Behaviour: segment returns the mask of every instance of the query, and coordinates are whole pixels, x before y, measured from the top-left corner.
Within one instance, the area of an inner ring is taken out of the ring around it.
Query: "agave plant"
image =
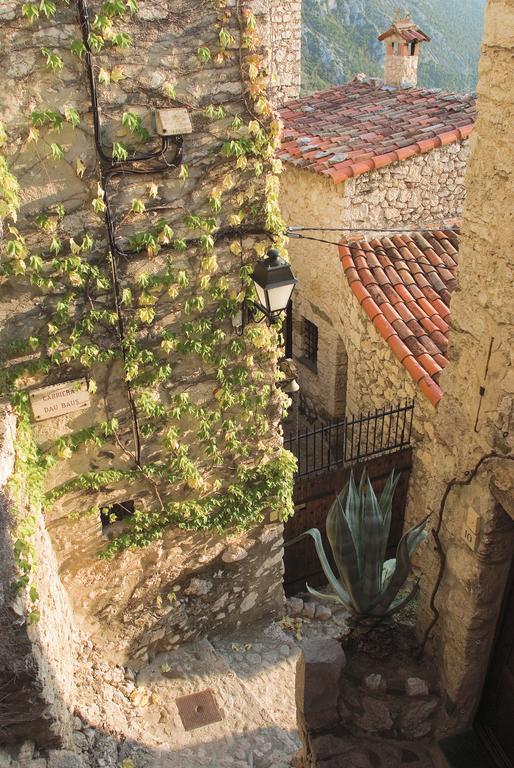
[[[291,545],[307,535],[313,538],[321,565],[333,592],[324,594],[307,586],[308,591],[317,598],[343,604],[356,618],[389,617],[403,607],[415,596],[418,588],[417,582],[407,596],[397,597],[411,570],[411,557],[416,548],[426,537],[425,527],[428,517],[404,534],[397,547],[396,559],[384,560],[391,523],[393,497],[399,477],[392,472],[378,501],[366,471],[363,470],[358,488],[351,473],[350,479],[333,503],[327,516],[326,531],[339,574],[339,579],[334,573],[325,552],[320,531],[316,528],[310,529],[290,542]]]

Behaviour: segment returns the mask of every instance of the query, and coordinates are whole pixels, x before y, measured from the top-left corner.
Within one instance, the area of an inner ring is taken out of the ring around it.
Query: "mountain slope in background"
[[[389,27],[398,6],[398,0],[303,0],[302,49],[302,92],[307,93],[350,80],[356,74],[362,72],[372,76],[383,76],[384,45],[377,40],[377,36]],[[416,24],[432,38],[432,42],[423,45],[421,51],[418,82],[421,86],[432,88],[444,88],[454,91],[473,91],[476,87],[478,63],[483,27],[483,15],[487,0],[410,0],[409,11]]]

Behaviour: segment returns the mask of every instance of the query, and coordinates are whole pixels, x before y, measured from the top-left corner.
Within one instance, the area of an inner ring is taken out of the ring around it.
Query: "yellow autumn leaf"
[[[155,199],[157,197],[158,193],[158,188],[157,184],[153,183],[148,184],[146,188],[148,197],[151,199]]]
[[[110,82],[111,76],[109,72],[109,71],[102,67],[99,69],[98,76],[98,82],[104,85],[108,85]]]
[[[125,75],[122,67],[118,65],[119,66],[116,66],[111,70],[110,77],[113,82],[117,82],[123,79],[125,79]]]
[[[232,174],[228,173],[223,177],[222,182],[222,186],[224,190],[230,190],[234,185],[234,178]]]
[[[75,170],[78,177],[82,178],[86,169],[86,167],[82,160],[78,157],[75,164]]]
[[[81,249],[79,245],[75,242],[74,238],[70,238],[69,241],[70,249],[72,254],[75,255],[79,254]]]

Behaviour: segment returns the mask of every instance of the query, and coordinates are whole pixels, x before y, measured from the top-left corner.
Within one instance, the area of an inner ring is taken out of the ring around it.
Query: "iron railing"
[[[414,405],[413,401],[394,406],[386,407],[345,419],[335,423],[316,425],[310,430],[299,433],[289,433],[284,439],[284,447],[295,455],[298,461],[297,477],[301,477],[332,468],[342,464],[348,464],[383,454],[410,448]]]

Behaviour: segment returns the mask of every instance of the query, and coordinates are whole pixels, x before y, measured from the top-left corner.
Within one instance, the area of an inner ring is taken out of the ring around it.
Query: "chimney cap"
[[[392,24],[390,28],[378,37],[378,41],[383,41],[393,36],[402,38],[406,42],[428,42],[432,39],[413,22],[408,11],[404,17],[398,8]]]

